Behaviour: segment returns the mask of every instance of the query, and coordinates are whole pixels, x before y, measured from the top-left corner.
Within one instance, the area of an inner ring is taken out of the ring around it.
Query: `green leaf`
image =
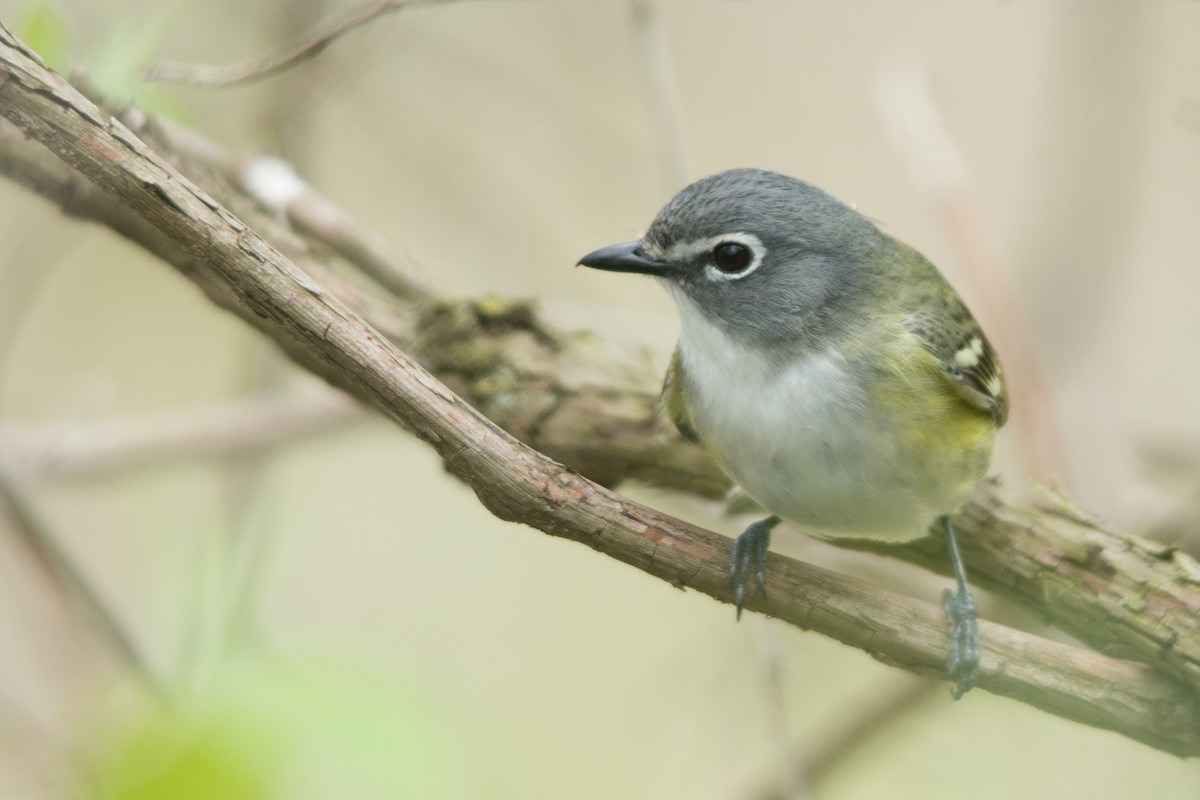
[[[32,4],[16,28],[18,36],[43,59],[47,66],[59,71],[64,68],[68,42],[68,31],[64,21],[47,0]]]

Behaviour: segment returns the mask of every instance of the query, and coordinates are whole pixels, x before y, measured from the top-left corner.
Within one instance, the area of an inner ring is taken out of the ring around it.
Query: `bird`
[[[680,334],[663,383],[662,406],[683,437],[704,444],[730,479],[769,514],[746,528],[731,546],[729,573],[739,619],[753,572],[759,591],[766,593],[766,557],[773,529],[784,521],[818,538],[868,538],[902,542],[929,535],[936,524],[945,536],[957,586],[942,594],[950,628],[946,671],[956,700],[976,683],[980,656],[977,611],[950,518],[988,471],[997,432],[1009,416],[1006,383],[998,356],[962,299],[930,261],[850,206],[805,181],[768,170],[745,168],[720,172],[687,185],[661,209],[641,238],[597,249],[578,261],[584,267],[654,276],[672,297],[680,316]]]

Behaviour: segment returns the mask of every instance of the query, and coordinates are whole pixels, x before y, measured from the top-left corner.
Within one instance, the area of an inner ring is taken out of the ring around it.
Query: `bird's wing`
[[[691,442],[698,443],[700,438],[691,420],[684,394],[683,382],[685,378],[682,371],[680,356],[678,348],[676,348],[665,376],[661,396],[662,405],[671,421],[683,436]]]
[[[1003,373],[998,357],[967,308],[956,296],[945,300],[948,307],[938,309],[937,314],[918,314],[910,318],[906,327],[922,341],[928,351],[937,358],[942,371],[957,394],[971,405],[989,414],[998,426],[1003,425],[1008,416],[1008,401]]]

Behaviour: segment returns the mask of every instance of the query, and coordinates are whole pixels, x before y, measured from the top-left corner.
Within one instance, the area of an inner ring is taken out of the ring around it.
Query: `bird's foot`
[[[754,570],[759,590],[765,594],[766,590],[766,574],[765,561],[770,542],[772,529],[780,522],[779,518],[773,516],[753,523],[737,538],[732,546],[729,569],[729,573],[733,586],[738,620],[741,614],[746,597],[748,580],[751,569]]]
[[[943,595],[943,606],[950,620],[949,643],[949,656],[947,666],[947,677],[956,683],[951,694],[957,700],[973,686],[978,676],[980,652],[976,604],[970,592],[965,587],[956,592],[946,588]]]

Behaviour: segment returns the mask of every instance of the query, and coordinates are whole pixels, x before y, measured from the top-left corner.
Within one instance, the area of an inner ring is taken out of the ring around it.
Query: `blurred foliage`
[[[117,691],[90,726],[90,740],[83,748],[89,755],[90,796],[98,800],[265,800],[316,796],[377,797],[447,796],[454,774],[453,741],[414,692],[396,688],[395,678],[384,680],[364,670],[339,666],[270,662],[254,659],[228,666],[206,689],[166,705],[126,686]]]
[[[128,101],[149,112],[166,115],[181,121],[187,121],[186,107],[168,87],[147,83],[143,78],[144,70],[178,24],[181,17],[178,5],[171,5],[137,18],[116,17],[100,36],[93,36],[102,43],[98,51],[87,58],[86,79],[105,97],[111,100]],[[48,66],[66,75],[76,68],[79,56],[73,49],[73,42],[81,37],[72,36],[69,19],[58,13],[51,0],[37,0],[25,8],[16,29],[18,36],[38,54]]]
[[[69,49],[68,35],[66,23],[48,0],[40,0],[26,8],[20,22],[16,27],[17,35],[30,47],[39,54],[47,65],[56,70],[63,71],[65,56]]]

